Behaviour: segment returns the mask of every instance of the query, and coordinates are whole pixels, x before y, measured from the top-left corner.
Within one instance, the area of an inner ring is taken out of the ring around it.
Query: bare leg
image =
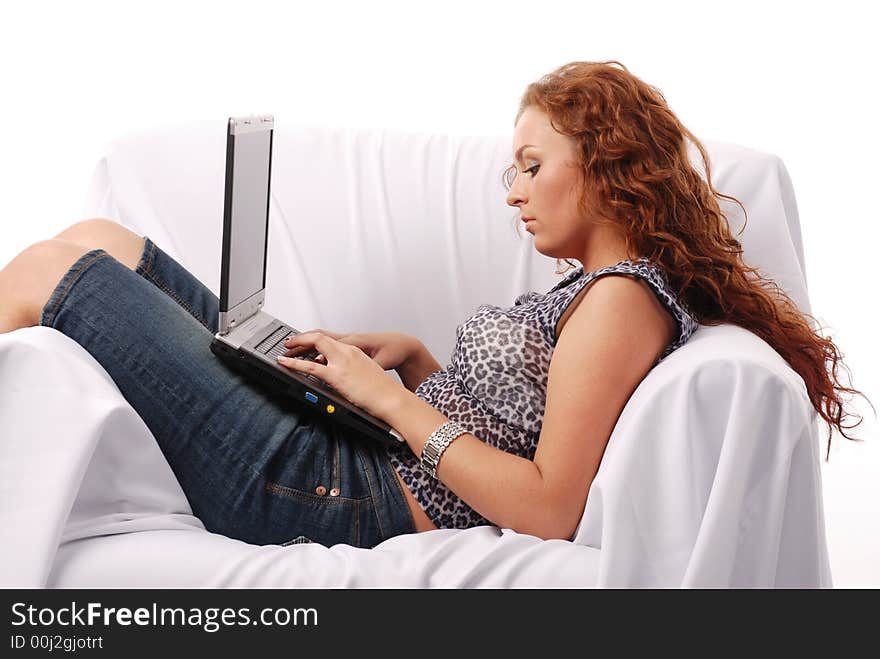
[[[37,325],[40,319],[40,313],[60,280],[73,264],[85,253],[93,249],[101,248],[132,270],[136,268],[143,250],[144,238],[110,220],[98,218],[79,222],[58,234],[54,239],[37,243],[24,250],[0,272],[0,333]]]
[[[133,270],[136,268],[143,250],[144,238],[115,222],[111,220],[99,218],[80,221],[60,233],[54,238],[81,245],[89,249],[103,249],[121,263]]]
[[[90,248],[60,240],[49,240],[36,243],[25,249],[10,262],[0,273],[0,334],[39,324],[40,316],[43,308],[60,281],[70,268]]]

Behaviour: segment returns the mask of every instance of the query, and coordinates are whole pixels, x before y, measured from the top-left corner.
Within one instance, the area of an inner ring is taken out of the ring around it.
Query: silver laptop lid
[[[273,131],[274,119],[271,114],[229,118],[227,139],[223,236],[221,269],[219,333],[223,336],[260,310],[265,300],[265,286]]]

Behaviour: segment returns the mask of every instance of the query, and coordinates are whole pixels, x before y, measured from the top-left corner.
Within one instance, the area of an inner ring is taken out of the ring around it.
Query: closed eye
[[[523,173],[529,173],[534,177],[540,167],[540,165],[539,164],[535,164],[527,169],[523,170]]]

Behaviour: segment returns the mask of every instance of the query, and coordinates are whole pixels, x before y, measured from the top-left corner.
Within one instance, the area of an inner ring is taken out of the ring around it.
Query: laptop
[[[274,120],[272,115],[229,117],[227,135],[220,297],[219,330],[211,342],[211,351],[234,370],[297,403],[307,413],[314,414],[376,440],[394,445],[406,444],[404,438],[387,424],[349,401],[327,383],[312,375],[290,370],[277,364],[277,356],[285,352],[284,342],[287,337],[300,331],[261,310],[265,300],[271,168]],[[314,360],[318,353],[314,350],[300,358]]]

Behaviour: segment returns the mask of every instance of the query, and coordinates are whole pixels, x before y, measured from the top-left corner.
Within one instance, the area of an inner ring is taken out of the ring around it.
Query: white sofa
[[[613,432],[573,542],[544,541],[506,529],[441,530],[392,538],[370,551],[342,545],[253,546],[206,532],[195,517],[149,431],[100,366],[80,346],[51,328],[29,328],[0,336],[0,543],[0,586],[53,587],[831,587],[825,536],[817,422],[802,381],[766,343],[738,326],[700,327],[687,344],[655,368],[633,394]],[[484,303],[508,306],[525,290],[546,291],[558,281],[554,261],[535,252],[530,234],[517,235],[500,177],[511,153],[511,137],[473,137],[291,126],[276,118],[266,310],[302,329],[396,330],[418,335],[442,364],[449,363],[457,325]],[[151,238],[218,292],[226,121],[220,120],[154,128],[112,142],[96,169],[84,216],[108,216]],[[805,311],[810,311],[796,205],[786,170],[779,157],[731,145],[708,142],[716,188],[740,198],[750,213],[742,240],[748,261],[775,279]],[[743,225],[739,208],[725,201],[735,231]]]

